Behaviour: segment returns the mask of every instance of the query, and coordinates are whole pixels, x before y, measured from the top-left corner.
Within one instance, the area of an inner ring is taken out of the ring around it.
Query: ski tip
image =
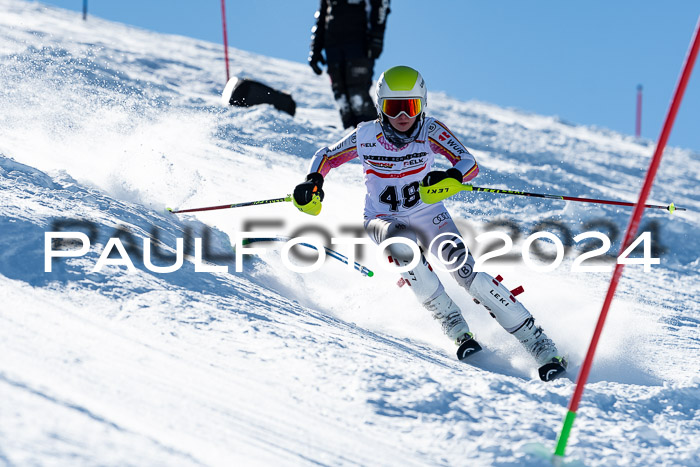
[[[172,214],[173,213],[173,209],[168,207],[167,208],[166,206],[165,211]]]
[[[469,339],[461,343],[457,351],[458,360],[462,361],[482,350],[482,346],[472,338]]]

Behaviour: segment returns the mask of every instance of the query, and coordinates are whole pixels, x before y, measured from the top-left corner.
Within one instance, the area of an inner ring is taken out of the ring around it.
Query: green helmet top
[[[417,71],[412,68],[404,66],[396,66],[385,71],[383,75],[387,86],[394,91],[411,91],[414,87],[420,75]]]

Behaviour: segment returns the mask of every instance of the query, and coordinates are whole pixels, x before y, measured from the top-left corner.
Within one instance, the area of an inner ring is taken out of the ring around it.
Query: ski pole
[[[601,204],[605,204],[635,207],[635,203],[628,202],[576,197],[536,193],[476,186],[461,183],[457,180],[451,178],[447,178],[430,187],[420,186],[419,189],[421,200],[427,204],[434,204],[462,191],[486,192],[500,194],[526,196],[540,198],[582,202]],[[654,208],[667,210],[671,213],[677,210],[684,211],[687,209],[677,207],[672,203],[666,206],[660,205],[643,204],[645,208]]]
[[[257,242],[273,242],[271,241],[285,242],[290,240],[290,238],[284,237],[262,237],[258,238],[247,238],[242,241],[242,245],[245,245]],[[334,250],[324,246],[324,249],[329,256],[345,264],[349,264],[349,259],[344,255]],[[353,268],[359,272],[364,276],[373,277],[374,273],[373,271],[357,262],[353,262]],[[298,244],[312,249],[317,250],[316,246],[306,243],[300,243]]]
[[[166,208],[167,211],[173,214],[181,213],[196,212],[215,210],[224,209],[236,208],[248,206],[270,204],[282,202],[291,202],[292,200],[291,194],[283,198],[279,198],[246,202],[234,204],[227,204],[223,205],[189,209],[179,210],[174,210],[170,208]]]

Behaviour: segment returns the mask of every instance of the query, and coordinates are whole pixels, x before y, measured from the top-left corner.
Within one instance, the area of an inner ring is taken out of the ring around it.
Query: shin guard
[[[477,302],[482,304],[505,330],[511,333],[518,329],[531,316],[528,310],[519,302],[518,302],[510,291],[498,281],[486,273],[478,272],[474,278],[469,289],[469,293],[475,298]]]

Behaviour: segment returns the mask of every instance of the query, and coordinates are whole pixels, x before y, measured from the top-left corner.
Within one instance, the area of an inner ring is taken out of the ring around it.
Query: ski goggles
[[[384,99],[382,102],[382,106],[381,111],[390,118],[397,118],[401,113],[405,113],[409,117],[417,117],[422,111],[422,100],[419,98],[410,98],[406,99]]]

